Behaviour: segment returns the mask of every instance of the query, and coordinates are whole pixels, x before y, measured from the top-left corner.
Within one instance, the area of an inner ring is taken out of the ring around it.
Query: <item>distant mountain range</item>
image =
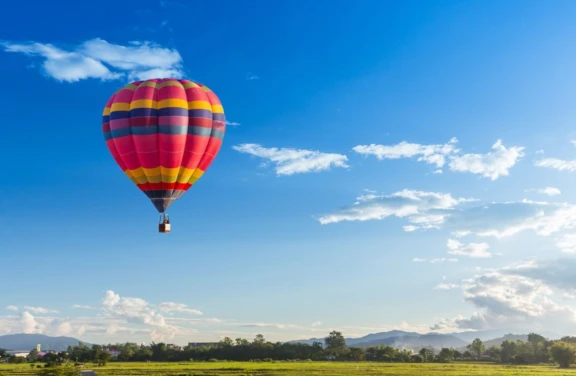
[[[374,333],[358,338],[346,338],[346,344],[350,346],[361,347],[384,345],[417,351],[425,347],[431,347],[438,350],[444,347],[453,348],[463,351],[475,338],[480,338],[484,343],[486,349],[492,346],[499,346],[503,341],[508,340],[514,341],[519,340],[527,341],[527,334],[512,334],[512,330],[498,330],[452,333],[446,334],[432,333],[422,334],[398,330]],[[80,340],[70,337],[54,337],[37,334],[12,334],[0,336],[0,349],[19,351],[29,351],[40,344],[42,350],[66,351],[69,346],[79,345]],[[289,343],[302,343],[311,344],[316,341],[324,344],[324,337],[289,341]],[[557,339],[561,337],[558,333],[548,332],[538,333],[550,339]],[[518,332],[530,333],[530,330],[514,331]],[[90,347],[91,344],[84,342]]]
[[[433,333],[422,334],[397,330],[375,333],[358,338],[345,338],[347,346],[360,347],[386,345],[403,349],[408,349],[417,351],[424,347],[431,347],[435,349],[440,349],[444,347],[465,350],[466,346],[471,343],[474,339],[479,338],[484,342],[486,348],[494,345],[498,346],[506,340],[514,341],[518,339],[525,341],[527,340],[527,334],[510,334],[511,330],[498,330],[452,333],[445,334]],[[319,342],[324,343],[324,337],[318,338],[305,339],[290,341],[290,343],[302,343],[311,344],[314,342]],[[553,339],[561,337],[557,333],[545,332],[540,334],[546,337]],[[528,333],[532,331],[522,331]]]
[[[42,351],[48,350],[61,351],[65,351],[70,346],[78,345],[80,341],[79,339],[68,337],[54,337],[38,334],[12,334],[8,335],[0,336],[0,349],[19,351],[29,351],[36,347],[40,343]],[[90,346],[92,345],[88,344],[86,345]]]

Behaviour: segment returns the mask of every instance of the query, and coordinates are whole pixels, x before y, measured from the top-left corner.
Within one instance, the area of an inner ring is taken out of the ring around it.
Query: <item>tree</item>
[[[166,359],[166,348],[167,350],[166,344],[162,342],[157,344],[153,342],[152,342],[150,346],[150,348],[152,352],[152,360],[157,361],[165,361]]]
[[[32,362],[35,362],[38,358],[38,352],[37,348],[33,348],[29,353],[27,357],[28,360]]]
[[[487,355],[489,355],[494,361],[499,362],[501,359],[501,348],[496,346],[492,346],[486,350]]]
[[[531,347],[532,353],[529,361],[533,363],[545,362],[549,361],[549,347],[553,342],[546,339],[546,338],[538,334],[534,333],[530,333],[528,336],[528,342]]]
[[[229,337],[225,337],[225,338],[218,342],[218,347],[223,348],[231,347],[233,344],[233,340]]]
[[[344,337],[341,332],[337,331],[330,332],[328,337],[325,338],[325,344],[327,349],[331,354],[336,355],[343,353],[347,348]]]
[[[563,368],[569,368],[571,364],[575,363],[576,357],[576,347],[574,344],[561,341],[557,341],[550,347],[550,354],[553,360],[559,364]]]
[[[111,356],[107,351],[102,350],[97,354],[96,359],[98,362],[99,367],[100,366],[105,366],[108,362],[110,360]]]
[[[439,354],[438,355],[439,360],[442,362],[449,362],[453,359],[454,351],[453,349],[449,348],[442,348]]]
[[[478,357],[480,357],[484,352],[484,345],[482,341],[478,338],[476,338],[472,343],[467,346],[467,349],[474,353]]]
[[[264,336],[261,334],[257,334],[254,339],[253,342],[254,345],[260,346],[264,345],[266,341],[265,340]]]
[[[434,357],[434,353],[431,349],[427,348],[422,348],[418,353],[422,358],[422,360],[423,362],[432,361]]]
[[[363,348],[353,347],[351,348],[350,349],[350,353],[349,355],[352,360],[357,361],[361,361],[365,359],[365,351]]]
[[[247,346],[249,345],[249,341],[245,339],[241,338],[235,338],[236,346]]]

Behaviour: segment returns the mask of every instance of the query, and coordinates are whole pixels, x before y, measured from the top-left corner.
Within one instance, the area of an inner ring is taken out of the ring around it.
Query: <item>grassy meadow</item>
[[[194,363],[110,363],[104,367],[94,367],[90,364],[86,364],[86,369],[92,369],[100,376],[188,376],[217,375],[240,376],[289,375],[358,376],[382,375],[405,376],[512,376],[576,376],[576,369],[560,369],[554,366],[517,366],[499,365],[487,363],[454,363],[450,364],[432,363],[417,364],[412,363],[330,362],[198,362]],[[0,364],[0,376],[32,376],[36,371],[26,364],[22,365]]]

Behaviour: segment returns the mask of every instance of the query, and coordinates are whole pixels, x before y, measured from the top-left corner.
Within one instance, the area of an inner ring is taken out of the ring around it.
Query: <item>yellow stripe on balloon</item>
[[[224,113],[223,106],[219,104],[214,104],[216,105],[212,105],[211,108],[213,113]]]
[[[201,87],[197,84],[193,82],[189,82],[184,84],[183,83],[183,87],[184,89],[193,88],[197,88]]]
[[[156,85],[157,88],[161,88],[169,86],[174,86],[183,87],[183,85],[178,81],[166,81]]]
[[[156,109],[158,105],[157,101],[145,99],[140,99],[142,100],[135,100],[130,103],[130,110],[138,108],[151,108]]]
[[[121,111],[129,111],[130,109],[130,103],[116,102],[112,104],[110,112]]]
[[[158,85],[155,82],[151,81],[145,81],[141,83],[137,86],[140,87],[144,87],[148,86],[151,87],[155,87]]]
[[[210,103],[211,102],[205,101],[191,101],[189,102],[188,103],[188,109],[192,110],[196,109],[211,110],[211,112],[213,108]]]
[[[105,107],[103,112],[102,116],[108,116],[110,113],[110,109],[111,111],[110,107]]]
[[[188,181],[189,184],[193,184],[203,175],[204,171],[198,168],[196,168],[191,177]]]
[[[188,109],[188,102],[185,100],[173,98],[169,98],[171,99],[166,99],[158,102],[158,109],[167,108],[175,108],[173,107]]]

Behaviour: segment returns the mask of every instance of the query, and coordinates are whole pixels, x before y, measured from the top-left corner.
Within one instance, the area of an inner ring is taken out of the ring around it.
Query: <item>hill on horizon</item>
[[[21,333],[17,334],[0,335],[0,348],[2,349],[16,351],[29,351],[36,347],[40,343],[42,351],[48,350],[61,351],[65,351],[70,346],[78,345],[79,342],[84,342],[74,338],[61,336],[55,337],[39,334],[30,334]],[[88,346],[91,345],[85,342]]]
[[[400,348],[412,349],[417,351],[424,347],[431,347],[438,349],[445,347],[459,349],[464,349],[476,338],[480,338],[484,343],[486,348],[494,345],[498,346],[504,341],[508,339],[514,341],[518,339],[525,341],[527,340],[527,334],[512,334],[514,331],[503,329],[496,330],[476,331],[450,333],[444,334],[431,332],[424,334],[399,330],[395,330],[386,332],[372,333],[362,337],[356,338],[345,338],[347,346],[359,347],[385,345]],[[319,342],[324,343],[324,337],[289,341],[289,343],[302,343],[311,344],[314,342]],[[540,334],[548,338],[553,338],[558,337],[557,333],[544,332]],[[516,333],[530,333],[530,330],[517,330]]]

